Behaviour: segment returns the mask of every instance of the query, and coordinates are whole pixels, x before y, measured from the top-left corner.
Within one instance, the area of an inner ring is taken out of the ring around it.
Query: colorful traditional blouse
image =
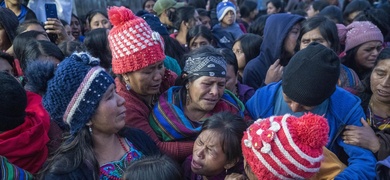
[[[383,130],[389,128],[390,128],[390,117],[385,118],[378,116],[374,114],[373,114],[370,108],[367,108],[366,115],[368,124],[375,129],[379,130]]]
[[[0,157],[0,179],[5,180],[32,180],[33,178],[33,176],[28,172],[20,168],[15,165],[10,163],[5,157],[1,156]]]
[[[201,129],[202,121],[192,121],[188,119],[183,110],[184,108],[183,102],[186,102],[182,99],[181,94],[182,87],[174,86],[160,96],[158,101],[154,107],[150,116],[149,121],[150,125],[162,141],[194,140],[195,140],[197,136]],[[244,117],[245,107],[241,101],[233,94],[229,91],[225,91],[221,99],[216,105],[213,110],[208,113],[207,116],[211,116],[215,113],[225,111],[238,114]],[[248,115],[247,120],[251,119]]]
[[[136,149],[135,148],[131,142],[130,143],[127,139],[125,140],[129,147],[129,151],[119,160],[117,161],[113,161],[105,164],[100,167],[100,180],[120,180],[123,174],[127,167],[128,166],[134,161],[139,159],[142,157],[142,153]]]

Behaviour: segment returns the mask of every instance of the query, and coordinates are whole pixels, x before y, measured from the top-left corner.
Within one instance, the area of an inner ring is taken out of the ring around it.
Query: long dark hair
[[[96,158],[95,152],[93,150],[93,142],[91,134],[88,130],[87,126],[84,126],[79,132],[74,135],[67,134],[64,139],[64,141],[52,157],[48,159],[44,167],[39,173],[40,178],[44,179],[44,175],[49,174],[64,174],[69,173],[80,167],[81,164],[85,164],[85,165],[91,172],[91,177],[92,175],[94,180],[99,178],[99,164]]]
[[[97,28],[86,33],[84,41],[84,45],[86,46],[88,52],[94,57],[96,57],[100,59],[100,64],[103,68],[107,69],[111,68],[111,63],[112,57],[111,52],[108,45],[107,30],[106,28]]]
[[[260,54],[260,47],[263,41],[263,38],[256,34],[248,33],[239,37],[235,42],[236,44],[239,40],[241,44],[241,48],[244,54],[245,60],[246,60],[246,64]]]
[[[174,28],[180,31],[180,27],[182,22],[188,22],[193,19],[194,15],[196,10],[195,7],[189,6],[184,6],[186,7],[181,7],[175,10],[174,14],[172,18],[173,19],[170,19],[172,23]]]

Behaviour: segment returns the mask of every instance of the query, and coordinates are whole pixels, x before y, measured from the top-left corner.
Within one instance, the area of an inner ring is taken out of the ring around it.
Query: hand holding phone
[[[47,18],[54,18],[58,19],[56,4],[52,3],[45,3],[45,7],[46,19],[47,21]],[[55,43],[58,37],[57,34],[52,33],[48,33],[49,39],[53,42]],[[49,30],[53,30],[55,29],[51,29]]]

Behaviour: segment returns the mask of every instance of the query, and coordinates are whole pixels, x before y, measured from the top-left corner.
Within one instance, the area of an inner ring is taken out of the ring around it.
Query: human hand
[[[246,177],[242,174],[237,173],[233,173],[228,175],[226,175],[224,180],[246,180]]]
[[[53,18],[47,18],[47,20],[44,25],[45,30],[46,28],[46,33],[56,34],[58,37],[55,43],[58,44],[65,41],[71,41],[72,39],[72,38],[68,36],[64,27],[59,19]]]
[[[374,153],[375,153],[379,150],[380,146],[379,140],[375,133],[368,123],[366,121],[364,118],[361,118],[361,123],[364,125],[361,127],[350,125],[346,126],[342,137],[345,143],[348,144],[359,146],[370,150]]]
[[[269,68],[267,72],[266,77],[264,83],[267,84],[274,82],[278,82],[282,78],[283,70],[284,67],[281,65],[280,64],[280,59],[277,59]]]

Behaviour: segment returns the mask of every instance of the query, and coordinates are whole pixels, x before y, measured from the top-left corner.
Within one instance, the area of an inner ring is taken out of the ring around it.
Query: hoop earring
[[[125,85],[127,90],[129,90],[127,91],[131,90],[131,86],[130,85],[126,83],[126,85]]]
[[[93,134],[91,126],[87,126],[90,128],[88,128],[91,135]]]

